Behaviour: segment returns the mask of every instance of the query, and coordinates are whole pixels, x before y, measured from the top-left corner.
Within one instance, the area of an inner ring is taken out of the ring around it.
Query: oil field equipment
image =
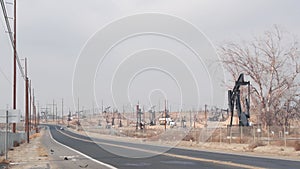
[[[234,110],[235,104],[239,120],[239,126],[249,126],[250,110],[250,81],[244,81],[244,74],[240,74],[239,78],[238,79],[235,83],[235,85],[233,89],[232,90],[228,90],[228,101],[229,111],[231,115],[230,123],[230,127],[232,126]],[[246,108],[246,112],[242,111],[241,101],[240,96],[240,87],[242,86],[246,86],[248,87],[248,91],[247,96],[245,100]]]

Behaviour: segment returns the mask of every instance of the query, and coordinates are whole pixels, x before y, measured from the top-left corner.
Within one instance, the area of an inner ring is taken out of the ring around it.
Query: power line
[[[11,81],[9,79],[1,68],[0,66],[0,71],[1,73],[8,82],[12,85]]]
[[[12,85],[12,83],[9,79],[7,75],[5,73],[1,68],[0,66],[0,71],[3,76],[9,83],[10,84]],[[1,26],[3,29],[5,33],[6,31],[6,29],[4,25],[5,25],[5,24],[1,18],[1,24],[2,22]]]
[[[14,39],[12,35],[13,32],[12,32],[8,18],[9,18],[7,14],[6,8],[4,0],[0,0],[1,5],[4,17],[6,24],[7,30],[9,34],[9,39],[10,37],[11,44],[13,48],[16,53],[16,57],[19,69],[21,73],[23,79],[25,80],[25,75],[23,70],[21,64],[18,54],[17,49],[16,51],[16,46],[14,44]]]

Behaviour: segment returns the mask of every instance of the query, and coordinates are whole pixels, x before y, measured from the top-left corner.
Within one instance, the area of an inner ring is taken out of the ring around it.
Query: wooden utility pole
[[[33,94],[33,110],[34,122],[34,126],[36,133],[38,132],[37,125],[37,116],[36,109],[35,100],[34,89],[32,89],[33,91],[32,90]]]
[[[16,12],[16,0],[14,0],[14,41],[13,39],[14,47],[14,51],[13,68],[13,109],[16,109],[16,66],[17,60],[16,43],[16,17],[17,19]],[[14,134],[16,131],[16,123],[13,123],[13,128],[12,130]]]
[[[196,128],[196,115],[194,110],[193,110],[194,122],[193,120],[194,124],[194,128]]]
[[[53,124],[55,120],[54,113],[55,110],[54,109],[55,103],[53,98],[53,106],[52,104],[53,108],[52,110],[53,120]]]
[[[101,110],[102,116],[103,114],[103,100],[100,102],[102,103]]]
[[[138,123],[139,119],[138,121],[139,115],[138,116],[139,112],[139,103],[136,107],[136,115],[137,119],[136,126],[136,130],[138,130],[139,122]]]
[[[37,125],[41,124],[40,123],[40,114],[39,101],[37,103]]]
[[[190,109],[189,114],[189,118],[190,116],[189,120],[190,118],[190,126],[192,129],[192,111]]]
[[[29,84],[28,80],[29,82],[27,75],[27,58],[25,58],[25,130],[27,134],[26,137],[27,139],[27,143],[29,143],[29,106],[28,101],[29,103],[28,94],[28,82]]]
[[[167,101],[165,99],[165,108],[164,112],[165,118],[165,132],[166,130],[167,122],[166,118],[167,120],[167,110],[166,105],[167,107]]]
[[[205,103],[205,125],[203,126],[207,127],[207,105]]]
[[[71,112],[69,107],[69,110],[67,122],[67,127],[69,127],[69,122],[71,119]]]
[[[80,119],[80,115],[79,104],[79,96],[78,99],[78,106],[77,104],[78,108],[77,110],[78,112],[77,111],[78,116],[78,126],[80,124],[79,117]]]
[[[31,86],[31,80],[29,80],[29,129],[31,132],[32,126],[32,114],[31,116],[32,112],[32,101]]]
[[[64,99],[62,97],[62,108],[61,112],[62,110],[61,115],[62,115],[61,120],[62,120],[62,124],[64,124],[63,119],[63,113],[64,115],[63,109],[64,103]]]
[[[54,107],[56,108],[55,113],[55,117],[56,123],[55,121],[56,125],[58,122],[57,109],[57,105]]]
[[[92,114],[94,117],[95,110],[94,106],[94,102],[92,102]]]

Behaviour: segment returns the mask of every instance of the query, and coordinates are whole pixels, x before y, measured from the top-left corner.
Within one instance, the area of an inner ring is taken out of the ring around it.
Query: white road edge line
[[[59,142],[53,138],[51,132],[49,128],[49,125],[48,127],[47,125],[50,136],[51,139],[58,144],[71,150],[72,151],[73,151],[89,159],[90,160],[95,162],[99,164],[109,168],[112,169],[117,169],[117,168],[109,164],[104,163],[93,158],[81,152],[74,149]]]

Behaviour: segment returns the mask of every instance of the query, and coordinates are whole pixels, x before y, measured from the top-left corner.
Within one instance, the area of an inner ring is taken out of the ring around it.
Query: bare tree
[[[271,30],[265,32],[262,36],[256,37],[251,41],[244,41],[240,43],[234,42],[228,42],[220,46],[218,51],[225,68],[229,73],[236,80],[240,73],[243,73],[249,77],[252,84],[251,88],[252,108],[256,109],[263,125],[283,124],[287,125],[292,118],[298,117],[297,112],[299,115],[299,101],[300,71],[300,56],[297,42],[294,36],[281,30],[277,25]]]

